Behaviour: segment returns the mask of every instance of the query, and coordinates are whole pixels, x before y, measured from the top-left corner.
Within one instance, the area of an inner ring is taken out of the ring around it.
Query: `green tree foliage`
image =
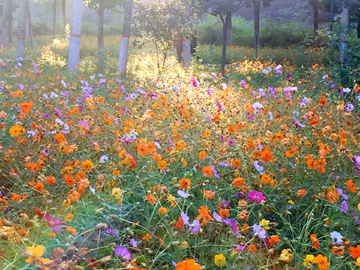
[[[157,65],[160,69],[160,54],[163,54],[163,65],[165,64],[166,58],[174,45],[174,39],[184,36],[189,36],[192,32],[191,23],[187,25],[186,22],[188,21],[192,22],[197,13],[195,9],[193,9],[194,13],[188,13],[188,6],[183,4],[182,1],[176,0],[170,0],[168,1],[160,0],[152,4],[136,4],[134,20],[134,35],[136,38],[133,43],[140,48],[148,43],[152,43],[155,47],[157,58]]]

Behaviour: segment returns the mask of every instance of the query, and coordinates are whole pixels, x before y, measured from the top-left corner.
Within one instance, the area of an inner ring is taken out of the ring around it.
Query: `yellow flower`
[[[38,261],[42,261],[41,262],[46,264],[50,262],[50,260],[48,259],[41,259],[41,257],[43,254],[45,250],[45,248],[43,245],[39,245],[35,247],[35,245],[34,245],[30,247],[26,247],[26,253],[29,257],[25,260],[26,262],[32,265]]]
[[[305,267],[308,267],[313,264],[315,257],[314,255],[308,254],[305,258],[303,264]]]
[[[222,254],[217,254],[216,256],[215,254],[214,261],[214,262],[217,267],[221,267],[225,265],[226,263],[226,257]]]
[[[268,220],[262,219],[259,223],[259,224],[261,227],[261,229],[266,230],[270,229],[269,225],[270,221]]]
[[[291,258],[293,255],[290,249],[283,249],[281,254],[280,256],[280,260],[284,261],[285,262],[290,262],[291,260]]]
[[[112,196],[115,198],[113,199],[120,200],[122,196],[122,190],[119,188],[113,188],[112,191]]]
[[[293,202],[295,201],[290,200],[288,200],[288,203],[292,205],[296,204]]]
[[[360,266],[360,257],[358,257],[356,261],[356,265],[359,266]]]

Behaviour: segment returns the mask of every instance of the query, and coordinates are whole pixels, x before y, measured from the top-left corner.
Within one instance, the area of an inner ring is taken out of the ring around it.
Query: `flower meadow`
[[[124,78],[109,66],[101,71],[82,70],[76,75],[65,75],[63,68],[29,58],[22,61],[1,63],[0,84],[1,167],[0,228],[0,269],[165,269],[188,270],[213,269],[360,269],[360,173],[359,86],[354,82],[351,88],[339,85],[338,74],[315,62],[310,70],[264,61],[244,61],[227,67],[224,76],[213,66],[194,65],[186,72],[171,58],[160,72],[156,70],[156,59],[145,55],[133,55],[129,61],[129,78]]]

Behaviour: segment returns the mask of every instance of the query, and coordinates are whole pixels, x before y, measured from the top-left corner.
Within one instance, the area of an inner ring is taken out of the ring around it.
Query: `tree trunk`
[[[104,59],[103,61],[104,53],[104,40],[103,35],[104,17],[104,12],[103,1],[101,1],[99,2],[98,21],[98,45],[99,63],[100,65],[104,64]]]
[[[318,19],[319,12],[317,3],[314,2],[310,5],[312,5],[313,11],[313,46],[316,47],[318,46],[318,42],[319,41],[315,40],[318,34],[318,32],[317,34],[319,24],[318,26],[319,17]]]
[[[9,1],[11,0],[4,0],[3,12],[2,21],[1,30],[1,34],[0,47],[5,48],[6,46],[7,28],[7,20],[9,8]]]
[[[359,38],[360,40],[360,11],[358,11],[357,16],[357,38]]]
[[[9,0],[9,10],[7,19],[8,21],[8,26],[7,31],[8,41],[9,43],[12,42],[12,25],[13,17],[12,13],[13,9],[13,0]]]
[[[82,11],[82,0],[73,0],[72,14],[71,31],[69,45],[68,68],[68,72],[70,72],[75,71],[76,73],[79,64],[80,56],[80,47],[81,33]]]
[[[232,32],[232,15],[230,12],[230,18],[228,22],[229,22],[229,25],[227,27],[227,44],[225,45],[230,46],[231,46]]]
[[[330,29],[331,33],[333,31],[334,15],[334,0],[331,0],[330,3]]]
[[[254,18],[254,40],[253,47],[255,51],[255,56],[257,59],[258,55],[259,37],[260,12],[260,1],[256,0],[253,0]]]
[[[185,38],[184,38],[182,43],[183,49],[183,67],[186,69],[190,66],[191,62],[191,43],[189,39]]]
[[[231,18],[231,13],[226,13],[225,18],[224,20],[223,18],[223,36],[222,49],[222,53],[221,70],[222,74],[224,75],[226,60],[226,56],[227,32],[227,28],[230,22]]]
[[[53,39],[57,38],[56,37],[56,0],[54,0],[53,7]]]
[[[347,48],[347,33],[349,21],[349,9],[344,7],[341,15],[343,27],[343,30],[340,36],[340,62],[341,64],[344,60],[345,56],[345,52]]]
[[[125,75],[126,77],[126,69],[128,57],[128,53],[129,41],[131,30],[132,9],[133,4],[133,0],[125,0],[124,7],[124,14],[123,33],[121,43],[121,45],[119,55],[118,68],[118,72]]]
[[[16,44],[16,57],[20,57],[23,56],[25,44],[26,26],[26,16],[29,4],[29,0],[20,0],[19,14],[18,25],[17,46]]]
[[[62,8],[63,24],[63,28],[65,29],[67,23],[66,10],[66,0],[62,0]]]
[[[34,41],[33,32],[32,23],[31,16],[30,7],[28,6],[27,14],[28,28],[29,33],[30,41],[31,46],[34,47]]]

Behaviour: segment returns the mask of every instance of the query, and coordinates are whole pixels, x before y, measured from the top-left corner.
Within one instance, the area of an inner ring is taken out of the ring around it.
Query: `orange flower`
[[[346,185],[349,191],[349,192],[354,193],[356,192],[356,187],[352,180],[353,179],[350,179],[346,181]]]
[[[34,190],[39,191],[39,192],[43,190],[44,186],[45,185],[41,182],[39,182],[34,186]]]
[[[203,159],[206,158],[208,156],[206,152],[202,151],[201,151],[198,156],[201,161],[205,160]]]
[[[183,178],[179,180],[180,187],[181,189],[186,190],[189,188],[191,188],[191,182],[189,178]]]
[[[327,201],[331,203],[335,203],[338,200],[339,194],[336,190],[330,190],[327,194]]]
[[[69,231],[72,235],[76,235],[77,234],[77,230],[72,227],[68,226],[67,225],[67,229],[66,227],[67,231]]]
[[[332,251],[332,253],[338,256],[340,256],[344,254],[345,248],[344,246],[334,246],[331,251]]]
[[[317,240],[317,236],[315,234],[311,234],[310,237],[310,238],[312,242],[312,247],[318,249],[319,251],[320,245],[319,240]]]
[[[86,160],[82,162],[81,166],[84,171],[88,171],[93,167],[93,163],[89,160]]]
[[[56,184],[56,179],[52,176],[47,176],[49,177],[45,177],[47,178],[45,179],[47,183],[48,183],[52,186],[54,186],[55,182]]]
[[[321,106],[321,107],[325,107],[327,104],[326,98],[325,97],[321,97],[319,100],[319,102]]]
[[[184,224],[182,219],[181,216],[178,218],[178,221],[175,226],[174,228],[180,230],[181,230],[181,229]]]
[[[204,193],[204,195],[205,199],[210,200],[214,198],[215,196],[215,192],[211,190],[206,190]]]
[[[231,162],[231,167],[233,168],[237,168],[241,165],[241,161],[238,159],[236,159]]]
[[[159,214],[163,214],[167,213],[168,209],[165,207],[160,207],[158,211]]]
[[[234,186],[238,187],[239,188],[245,185],[245,183],[244,178],[240,177],[235,177],[237,178],[234,178],[233,182]]]
[[[360,245],[357,245],[356,248],[352,247],[349,248],[349,253],[352,257],[353,258],[359,258],[360,256]]]
[[[206,166],[202,168],[202,173],[205,175],[203,176],[210,177],[213,175],[213,170],[211,166]]]
[[[272,152],[266,147],[264,150],[263,152],[262,150],[261,157],[265,162],[267,162],[273,158]]]
[[[157,197],[156,199],[155,195],[151,194],[147,194],[149,195],[146,195],[146,197],[150,204],[155,204],[157,201]]]
[[[199,264],[198,265],[194,259],[187,259],[187,260],[177,263],[176,268],[175,270],[201,270],[201,266]]]
[[[327,257],[320,254],[318,254],[315,258],[314,262],[319,265],[318,266],[318,267],[323,270],[327,270],[329,266],[329,262],[327,261]]]
[[[278,244],[281,240],[280,239],[277,235],[272,235],[269,240],[269,243],[271,247],[273,247]]]
[[[78,201],[80,198],[80,193],[76,192],[78,191],[73,190],[69,192],[68,195],[69,199],[73,202]]]
[[[248,251],[250,252],[248,253],[252,253],[252,254],[256,252],[257,248],[255,244],[250,244],[249,247]]]
[[[19,104],[19,106],[22,112],[26,114],[30,112],[33,106],[33,101],[29,101],[31,102],[23,102]]]
[[[140,143],[137,147],[137,154],[140,156],[144,156],[148,153],[148,149],[146,145],[142,143]]]
[[[15,125],[13,126],[9,129],[9,132],[12,137],[16,137],[20,135],[20,134],[24,134],[25,133],[25,129],[19,126]]]
[[[267,174],[263,174],[261,177],[261,182],[265,184],[266,184],[270,183],[273,179],[268,175]]]
[[[219,211],[219,215],[223,218],[228,218],[230,216],[229,209],[222,209]]]
[[[30,247],[26,247],[26,254],[29,256],[25,261],[30,264],[33,265],[36,263],[42,263],[46,264],[50,263],[50,260],[48,259],[41,259],[41,257],[43,254],[45,250],[45,247],[41,245],[39,245],[35,247],[35,245],[34,245]]]
[[[297,196],[300,198],[302,198],[304,195],[305,197],[306,191],[305,189],[301,189],[297,191]]]
[[[163,161],[157,162],[158,166],[158,169],[161,170],[165,170],[167,168],[167,164],[166,160],[161,160]]]
[[[71,175],[67,175],[66,173],[63,178],[68,186],[70,187],[74,186],[75,182],[75,180],[73,176]]]
[[[186,144],[184,140],[178,140],[180,141],[176,141],[175,144],[174,142],[176,150],[180,151],[184,149],[185,147],[186,149]]]
[[[210,214],[209,215],[210,211],[207,206],[200,206],[200,208],[198,209],[199,215],[200,213],[199,218],[204,218],[206,222],[206,223],[210,221],[210,220],[214,220]]]

